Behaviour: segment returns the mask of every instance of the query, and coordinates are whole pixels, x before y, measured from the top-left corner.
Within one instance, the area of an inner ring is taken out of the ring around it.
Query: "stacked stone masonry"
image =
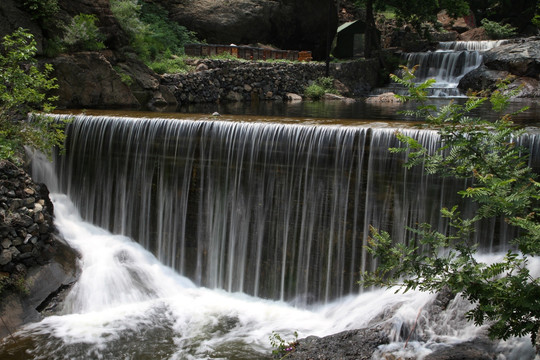
[[[45,185],[34,184],[27,174],[8,161],[0,160],[0,278],[17,275],[24,276],[29,268],[46,263],[54,253],[53,244],[54,240],[51,234],[53,230],[53,208],[48,196],[48,191]]]
[[[198,71],[186,74],[172,74],[164,75],[162,84],[166,86],[174,93],[179,104],[236,101],[280,100],[286,100],[290,93],[303,94],[305,88],[315,80],[326,75],[326,67],[325,63],[261,62],[226,60],[200,59],[193,64]],[[348,89],[346,96],[359,96],[366,95],[377,82],[378,70],[378,61],[367,60],[329,64],[329,76],[333,77],[343,83]]]

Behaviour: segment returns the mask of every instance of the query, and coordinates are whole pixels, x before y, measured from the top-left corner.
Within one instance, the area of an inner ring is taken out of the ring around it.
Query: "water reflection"
[[[362,99],[353,102],[337,101],[308,101],[286,102],[269,101],[189,104],[180,107],[178,111],[150,112],[123,110],[85,110],[84,112],[90,115],[126,116],[135,117],[185,118],[187,113],[191,119],[212,119],[211,113],[217,112],[228,119],[244,121],[267,121],[286,122],[310,121],[322,124],[331,123],[351,124],[360,121],[376,122],[413,121],[421,121],[421,119],[405,118],[401,111],[414,109],[417,105],[413,103],[383,103],[377,104],[367,103]],[[529,110],[514,117],[515,121],[523,125],[540,127],[540,103],[530,100],[512,101],[508,109],[513,112],[525,106],[529,106]],[[493,120],[498,117],[489,111],[489,104],[484,104],[475,114]],[[430,103],[442,107],[452,101],[463,103],[466,99],[450,99],[430,99]],[[83,111],[74,109],[57,111],[61,113],[79,113]]]

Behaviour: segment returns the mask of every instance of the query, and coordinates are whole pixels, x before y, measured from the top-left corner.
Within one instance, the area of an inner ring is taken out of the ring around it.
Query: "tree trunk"
[[[365,43],[364,58],[372,58],[372,51],[378,47],[378,41],[376,41],[377,37],[377,32],[374,19],[373,10],[373,0],[366,0],[366,18],[365,20],[366,24],[365,39]]]

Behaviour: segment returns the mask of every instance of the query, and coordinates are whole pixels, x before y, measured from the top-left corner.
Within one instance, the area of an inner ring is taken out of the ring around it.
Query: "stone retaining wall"
[[[52,211],[52,204],[49,199],[47,189],[44,185],[34,184],[26,173],[3,159],[0,163],[0,277],[9,276],[16,274],[25,274],[28,267],[44,264],[52,256],[52,245],[53,239],[51,235],[53,230]]]
[[[233,101],[286,100],[289,93],[303,94],[305,87],[318,78],[325,76],[327,66],[323,63],[258,62],[225,60],[199,59],[194,64],[198,71],[187,74],[169,74],[163,76],[162,84],[168,87],[174,93],[179,104],[213,102]],[[376,85],[378,78],[379,65],[377,60],[367,60],[330,64],[329,75],[346,85],[345,96],[365,96],[369,90]]]

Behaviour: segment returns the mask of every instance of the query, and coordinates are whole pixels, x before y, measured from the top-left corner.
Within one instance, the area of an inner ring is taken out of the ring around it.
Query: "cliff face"
[[[337,12],[334,1],[328,0],[201,0],[197,1],[185,0],[157,0],[163,7],[169,10],[171,18],[187,28],[196,32],[200,39],[205,39],[208,43],[227,44],[233,43],[237,45],[255,43],[271,44],[281,49],[294,50],[311,50],[316,60],[325,60],[328,42],[333,40],[337,26]]]

